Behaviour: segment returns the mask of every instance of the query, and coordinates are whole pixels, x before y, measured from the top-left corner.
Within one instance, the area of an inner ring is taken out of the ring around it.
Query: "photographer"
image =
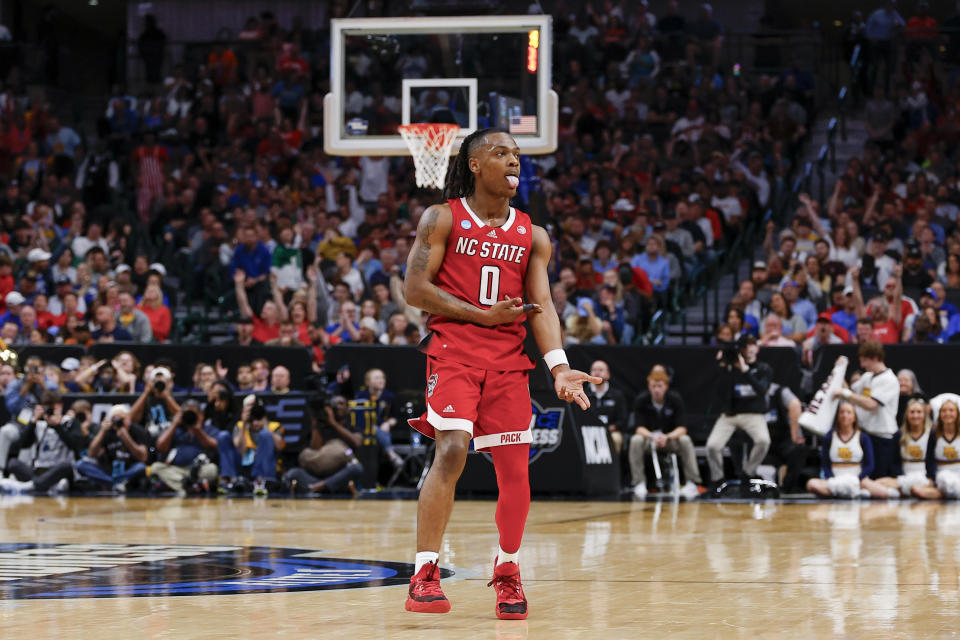
[[[8,469],[16,479],[0,479],[0,489],[12,492],[48,491],[53,490],[60,492],[66,491],[75,477],[74,466],[77,457],[89,442],[90,406],[87,401],[77,401],[71,410],[64,415],[61,397],[57,392],[47,390],[43,394],[40,404],[35,405],[33,419],[23,430],[18,444],[22,450],[29,450],[30,464],[19,458],[9,460]]]
[[[33,407],[38,404],[44,391],[58,389],[55,382],[46,380],[43,371],[43,362],[38,356],[31,356],[26,360],[23,376],[10,381],[5,388],[5,402],[7,410],[12,421],[0,427],[0,476],[2,476],[11,454],[15,455],[19,449],[17,445],[21,437],[21,429],[33,419]]]
[[[109,486],[119,493],[124,493],[128,482],[144,475],[150,452],[150,437],[145,429],[131,420],[131,413],[127,405],[114,405],[106,414],[88,449],[87,453],[77,465],[78,472],[87,478],[103,485]]]
[[[251,394],[244,398],[241,418],[232,431],[224,430],[217,435],[217,447],[219,456],[221,475],[220,487],[223,492],[242,491],[246,478],[252,478],[254,482],[253,495],[267,495],[266,481],[276,481],[277,473],[277,458],[276,453],[285,447],[282,425],[277,422],[269,421],[264,404],[257,396]]]
[[[218,380],[209,386],[206,393],[207,401],[203,408],[204,423],[205,427],[213,427],[216,431],[214,438],[221,431],[231,429],[237,419],[234,407],[234,396],[229,382],[225,380]]]
[[[179,412],[180,406],[172,396],[173,386],[173,378],[170,368],[159,367],[147,367],[145,373],[144,388],[140,396],[134,403],[130,411],[130,421],[137,423],[142,423],[149,434],[156,439],[169,425],[173,416]]]
[[[746,334],[736,343],[727,343],[717,355],[720,370],[716,387],[721,390],[722,415],[718,418],[707,440],[707,455],[712,483],[719,484],[723,479],[723,464],[722,451],[736,430],[741,429],[752,439],[753,443],[748,459],[744,465],[743,474],[752,478],[766,454],[771,442],[768,428],[764,415],[766,411],[766,397],[773,373],[770,365],[756,360],[759,349],[755,337]]]
[[[152,463],[150,473],[179,495],[185,495],[184,482],[188,478],[197,483],[207,484],[217,479],[218,473],[217,465],[211,462],[208,453],[216,455],[218,429],[204,421],[204,414],[198,402],[189,399],[182,406],[157,441],[156,447],[157,455],[164,461]]]
[[[22,377],[12,381],[6,386],[5,397],[7,409],[12,417],[24,424],[30,420],[33,414],[33,407],[39,403],[44,390],[57,391],[58,381],[45,378],[43,370],[45,365],[39,356],[29,356],[25,363]],[[0,462],[3,461],[2,451],[0,451]]]
[[[349,412],[347,400],[342,396],[335,396],[322,408],[316,403],[311,403],[311,414],[314,418],[309,446],[301,451],[298,458],[299,466],[284,474],[284,483],[295,492],[341,492],[345,489],[353,489],[353,483],[363,475],[363,468],[353,450],[361,445],[362,436],[359,432],[349,430]],[[322,411],[322,420],[317,420],[316,415]]]

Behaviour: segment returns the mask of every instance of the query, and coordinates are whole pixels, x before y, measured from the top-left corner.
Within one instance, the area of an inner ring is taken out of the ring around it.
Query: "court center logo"
[[[217,595],[329,590],[406,585],[413,571],[413,564],[326,557],[323,552],[303,549],[267,547],[116,544],[50,544],[13,543],[0,545],[0,600],[19,600]],[[441,568],[441,578],[451,577],[455,572]]]

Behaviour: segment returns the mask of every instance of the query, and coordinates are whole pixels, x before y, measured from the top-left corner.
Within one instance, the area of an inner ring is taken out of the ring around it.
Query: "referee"
[[[833,394],[847,400],[854,404],[860,426],[870,436],[873,446],[875,464],[870,478],[895,477],[896,461],[898,457],[899,430],[896,419],[900,392],[899,382],[895,373],[885,365],[883,347],[880,342],[871,339],[861,343],[858,352],[861,367],[865,372],[851,387],[836,390]]]

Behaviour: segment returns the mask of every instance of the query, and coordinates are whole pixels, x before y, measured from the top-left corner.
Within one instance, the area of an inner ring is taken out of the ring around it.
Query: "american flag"
[[[514,115],[510,117],[509,132],[511,134],[536,134],[537,130],[537,117],[532,115]]]

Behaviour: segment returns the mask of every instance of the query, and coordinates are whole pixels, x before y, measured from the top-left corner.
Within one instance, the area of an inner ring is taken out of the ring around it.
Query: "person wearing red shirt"
[[[939,33],[937,20],[928,14],[929,6],[925,0],[921,0],[917,5],[917,14],[907,20],[904,31],[904,37],[907,44],[909,58],[914,60],[917,53],[917,47],[931,47],[931,54],[939,37]]]
[[[67,324],[67,320],[71,315],[81,322],[85,315],[78,310],[79,299],[77,293],[70,291],[61,296],[62,313],[53,317],[53,325],[62,328]]]
[[[234,274],[235,292],[240,313],[243,317],[251,318],[254,326],[252,337],[256,340],[264,344],[279,337],[279,328],[281,317],[280,309],[275,301],[269,300],[263,304],[259,316],[254,313],[249,303],[244,285],[246,275],[242,269],[237,269]],[[278,288],[274,285],[274,299],[281,296]]]
[[[146,288],[140,303],[137,307],[148,319],[152,328],[153,336],[158,342],[165,342],[170,332],[172,321],[170,310],[163,303],[163,294],[161,289],[155,285],[151,285]]]
[[[309,74],[309,66],[305,59],[300,54],[299,46],[294,43],[284,45],[286,51],[278,58],[277,65],[277,70],[281,72],[291,70],[301,75],[305,76]]]
[[[56,317],[47,310],[48,299],[46,295],[42,294],[38,294],[34,299],[34,307],[36,314],[36,326],[43,331],[48,331],[50,327],[55,326]]]
[[[208,57],[207,64],[211,71],[214,82],[218,87],[224,87],[232,84],[236,78],[238,63],[236,56],[232,50],[226,47],[221,43],[217,43]]]
[[[595,271],[593,261],[588,258],[584,258],[579,261],[576,288],[585,290],[594,291],[602,284],[602,274]]]
[[[13,263],[9,256],[4,255],[0,255],[0,310],[5,310],[5,299],[7,294],[14,290],[15,284],[14,278],[12,274]]]
[[[652,299],[653,295],[653,286],[646,271],[639,267],[630,267],[632,274],[632,283],[638,291],[647,297]],[[625,263],[621,265],[621,268],[630,264]]]
[[[294,127],[292,120],[289,118],[284,118],[281,129],[279,134],[285,145],[285,149],[294,150],[299,150],[302,144],[303,138],[303,134],[301,130]]]
[[[872,300],[867,310],[869,315],[873,320],[873,338],[884,344],[891,344],[899,342],[901,329],[900,328],[901,320],[899,311],[894,313],[891,319],[890,308],[886,301],[879,298]]]

